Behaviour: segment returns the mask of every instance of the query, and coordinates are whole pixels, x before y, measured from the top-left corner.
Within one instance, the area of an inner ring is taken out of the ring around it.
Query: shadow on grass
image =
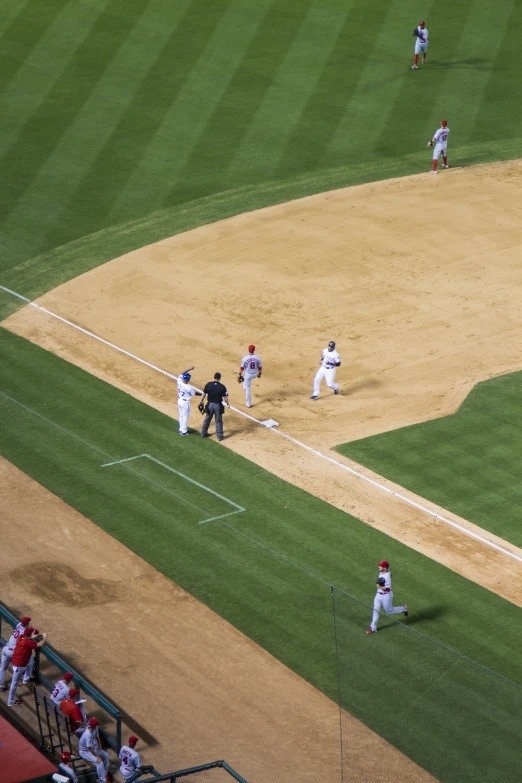
[[[447,613],[449,607],[442,605],[435,605],[433,606],[424,608],[418,612],[414,610],[413,612],[410,610],[408,618],[404,620],[404,624],[408,626],[430,621],[438,618]],[[389,622],[379,627],[379,632],[390,629],[397,625],[393,622]]]

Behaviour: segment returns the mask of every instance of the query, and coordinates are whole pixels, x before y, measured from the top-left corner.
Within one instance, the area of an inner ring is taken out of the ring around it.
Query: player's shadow
[[[368,389],[372,389],[377,388],[383,385],[383,381],[376,378],[369,377],[354,384],[352,384],[342,387],[339,391],[339,395],[350,395],[363,390]]]
[[[424,607],[418,611],[410,610],[408,618],[401,619],[400,622],[401,622],[408,626],[415,625],[433,620],[446,614],[448,610],[448,606],[442,605],[434,605],[432,606]],[[379,632],[390,629],[396,626],[396,623],[392,621],[388,621],[388,622],[379,626]]]
[[[429,62],[429,69],[435,69],[466,68],[480,70],[490,70],[493,64],[492,60],[485,58],[468,58],[470,59],[447,61],[433,61]]]

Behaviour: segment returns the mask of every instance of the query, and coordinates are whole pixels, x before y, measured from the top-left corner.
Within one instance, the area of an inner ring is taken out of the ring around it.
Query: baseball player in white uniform
[[[202,394],[194,389],[189,383],[191,378],[190,371],[195,367],[191,367],[179,376],[177,380],[179,419],[179,434],[183,436],[188,436],[188,421],[190,413],[190,401],[192,396],[202,396]]]
[[[140,756],[135,749],[135,746],[139,740],[136,736],[131,736],[128,741],[128,745],[122,745],[119,753],[119,757],[121,761],[120,772],[124,780],[128,780],[132,775],[141,768]]]
[[[447,151],[447,142],[450,129],[448,128],[446,120],[442,120],[440,124],[440,128],[436,130],[432,139],[428,143],[427,147],[434,147],[433,152],[433,167],[430,173],[437,174],[437,169],[438,159],[442,154],[443,160],[442,168],[448,168]]]
[[[315,376],[314,381],[313,393],[310,399],[318,399],[320,392],[320,384],[323,377],[326,379],[327,386],[333,389],[335,395],[339,393],[339,384],[335,383],[336,370],[341,364],[341,360],[339,354],[335,349],[337,344],[333,341],[330,341],[327,347],[323,349],[319,368]]]
[[[393,593],[391,589],[391,585],[392,575],[389,570],[389,562],[384,560],[379,565],[379,574],[376,585],[377,589],[373,605],[372,621],[370,627],[365,634],[372,634],[377,632],[377,624],[381,607],[388,614],[404,613],[408,617],[408,609],[406,605],[395,607],[392,606],[393,600]]]
[[[251,344],[248,348],[249,353],[242,358],[240,369],[238,376],[238,382],[242,383],[242,387],[245,391],[246,403],[247,408],[252,407],[251,392],[251,386],[253,379],[262,377],[262,363],[260,357],[255,354],[255,346]]]
[[[30,622],[31,618],[25,615],[14,629],[8,641],[2,649],[0,664],[0,691],[4,691],[5,687],[4,683],[6,670],[11,663],[12,657],[16,644],[17,639],[23,634],[25,629]],[[24,682],[27,682],[32,675],[34,664],[34,658],[32,658],[26,669],[26,680],[24,676]]]
[[[50,698],[54,705],[59,708],[63,699],[68,696],[69,691],[73,686],[73,676],[70,672],[66,672],[62,678],[56,682],[51,693]]]
[[[422,51],[423,55],[422,64],[425,64],[427,55],[428,39],[428,31],[425,26],[425,22],[422,20],[412,33],[415,38],[414,61],[412,67],[413,71],[418,69],[418,63],[419,55]]]
[[[107,783],[109,763],[109,758],[107,752],[101,749],[98,726],[100,725],[98,720],[94,718],[90,718],[87,724],[87,727],[80,738],[79,743],[79,754],[83,759],[92,763],[95,765],[99,783]]]
[[[79,783],[79,780],[76,774],[71,762],[72,758],[72,754],[68,751],[64,751],[61,755],[61,761],[58,766],[60,773],[67,777],[74,783]]]

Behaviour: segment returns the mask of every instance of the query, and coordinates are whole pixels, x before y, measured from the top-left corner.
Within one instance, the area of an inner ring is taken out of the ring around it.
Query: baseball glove
[[[377,580],[377,585],[381,587],[384,587],[385,585],[385,580],[383,577],[379,577]]]
[[[239,372],[237,379],[238,384],[242,384],[244,381],[244,377],[241,372],[240,374]]]
[[[198,404],[198,408],[201,414],[204,415],[206,411],[206,407],[204,403],[202,401]]]
[[[433,141],[431,140],[430,139],[427,143],[427,147],[430,148],[433,146]]]

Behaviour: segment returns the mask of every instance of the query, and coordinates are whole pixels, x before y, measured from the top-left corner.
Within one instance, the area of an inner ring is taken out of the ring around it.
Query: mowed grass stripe
[[[20,0],[20,2],[11,2],[3,0],[0,4],[0,65],[2,76],[0,84],[0,95],[5,92],[31,52],[45,33],[47,29],[63,6],[69,0],[57,0],[46,3],[42,3],[37,0]]]
[[[411,73],[407,70],[411,57],[410,40],[414,38],[406,32],[414,27],[410,14],[398,0],[393,0],[382,15],[382,21],[374,27],[370,26],[360,47],[356,43],[357,61],[354,69],[350,65],[351,85],[343,114],[339,117],[330,137],[326,139],[321,160],[324,165],[334,165],[336,161],[345,163],[404,154],[411,150],[403,144],[408,131],[403,118],[398,126],[394,127],[389,118],[398,95],[405,88],[410,90]],[[404,56],[397,56],[397,41],[404,47]],[[388,139],[385,147],[380,143],[383,131]]]
[[[268,91],[237,151],[230,163],[229,177],[240,182],[256,180],[262,175],[269,177],[276,173],[287,141],[312,93],[336,43],[339,32],[350,9],[350,2],[335,1],[327,6],[312,4],[302,22],[289,50],[280,67],[274,84]]]
[[[190,197],[197,198],[205,186],[215,193],[234,187],[236,181],[228,172],[230,161],[235,154],[242,139],[252,125],[256,113],[271,88],[280,67],[298,31],[301,20],[313,0],[305,0],[299,5],[281,5],[280,0],[272,0],[266,15],[260,24],[219,103],[210,117],[197,143],[172,186],[168,199],[170,203],[177,203]],[[252,160],[257,158],[257,146],[252,151]]]
[[[180,19],[190,5],[190,0],[177,2],[169,18],[169,25],[165,25],[165,0],[151,0],[141,15],[118,28],[114,36],[113,47],[105,46],[110,58],[104,71],[98,74],[86,64],[82,65],[92,82],[92,88],[85,102],[43,163],[37,175],[24,194],[23,201],[10,217],[11,230],[17,230],[29,220],[38,206],[41,218],[25,242],[26,252],[34,252],[46,241],[53,242],[53,236],[57,230],[63,235],[63,225],[74,237],[76,221],[85,219],[87,203],[80,206],[74,200],[74,194],[81,190],[85,179],[89,180],[94,166],[100,177],[104,170],[96,160],[125,116],[126,138],[132,137],[132,120],[127,115],[141,84],[152,66],[157,54],[173,34]],[[60,203],[50,202],[46,199],[48,191],[54,186],[60,194]],[[114,153],[121,163],[122,149]]]
[[[32,114],[17,141],[0,162],[0,176],[7,171],[12,177],[12,167],[19,169],[19,175],[10,190],[9,198],[4,205],[4,213],[6,217],[13,213],[17,203],[23,197],[63,135],[87,102],[94,86],[112,59],[115,40],[112,23],[116,10],[119,6],[119,0],[109,0],[103,11],[77,49],[67,68],[54,83],[44,102]],[[116,41],[121,36],[125,37],[134,24],[132,16],[128,16],[118,24]],[[24,160],[22,167],[18,159],[21,148],[37,144],[38,154],[31,158]],[[58,187],[64,174],[59,169],[54,175],[52,183]],[[56,106],[62,104],[58,123],[56,113]],[[41,127],[46,128],[46,134],[41,134]],[[38,202],[34,205],[38,208]]]
[[[40,149],[53,129],[49,127],[50,117],[40,111],[40,106],[46,102],[55,122],[60,115],[66,95],[55,95],[56,103],[49,107],[49,96],[55,84],[68,73],[67,69],[83,42],[88,37],[103,11],[102,6],[96,14],[92,7],[69,0],[61,9],[16,74],[7,93],[0,95],[0,169],[3,178],[11,173],[6,163],[23,160],[30,154],[39,161]],[[18,174],[17,169],[11,178],[16,179]],[[24,33],[18,32],[18,40]],[[39,123],[39,110],[42,117]]]
[[[299,120],[287,141],[279,165],[279,171],[301,170],[305,167],[316,167],[328,158],[325,152],[345,113],[352,96],[360,81],[373,47],[373,43],[386,24],[387,16],[378,4],[362,6],[356,2],[347,5],[348,14],[339,28],[339,34],[319,77],[314,90],[302,110]],[[350,150],[357,140],[350,132]],[[343,139],[343,150],[346,150],[346,135]],[[365,24],[360,23],[364,16]]]
[[[464,165],[469,162],[459,156],[459,149],[464,138],[474,138],[473,131],[481,106],[483,93],[487,87],[492,71],[496,69],[495,60],[503,48],[503,41],[513,6],[515,0],[508,0],[500,6],[493,5],[486,0],[476,0],[469,8],[469,13],[461,25],[458,40],[453,40],[453,50],[449,51],[444,41],[446,29],[441,32],[441,53],[434,64],[434,73],[430,75],[432,83],[437,82],[441,87],[431,110],[431,133],[438,127],[442,118],[447,119],[452,132],[449,138],[449,150],[454,149],[457,157],[453,159],[456,165]],[[488,44],[484,46],[483,29],[486,24],[488,32]]]
[[[174,96],[169,107],[128,182],[110,213],[114,221],[120,215],[136,208],[145,195],[151,210],[164,207],[173,183],[177,180],[189,157],[205,131],[205,127],[228,87],[270,5],[271,0],[258,0],[254,6],[246,6],[243,0],[230,0],[226,11],[216,24],[205,46],[200,49],[200,56],[189,71],[179,92]],[[212,146],[212,139],[207,140]]]
[[[480,141],[499,137],[510,138],[522,136],[522,115],[518,107],[520,102],[514,98],[514,84],[510,75],[514,69],[520,69],[520,42],[522,38],[522,3],[513,0],[509,18],[493,4],[491,8],[491,15],[500,14],[505,20],[504,33],[492,52],[496,53],[493,69],[489,71],[487,84],[483,90],[481,100],[477,105],[474,117],[475,121],[472,132],[473,137]],[[485,51],[490,52],[490,41]],[[519,153],[522,154],[522,142]]]

